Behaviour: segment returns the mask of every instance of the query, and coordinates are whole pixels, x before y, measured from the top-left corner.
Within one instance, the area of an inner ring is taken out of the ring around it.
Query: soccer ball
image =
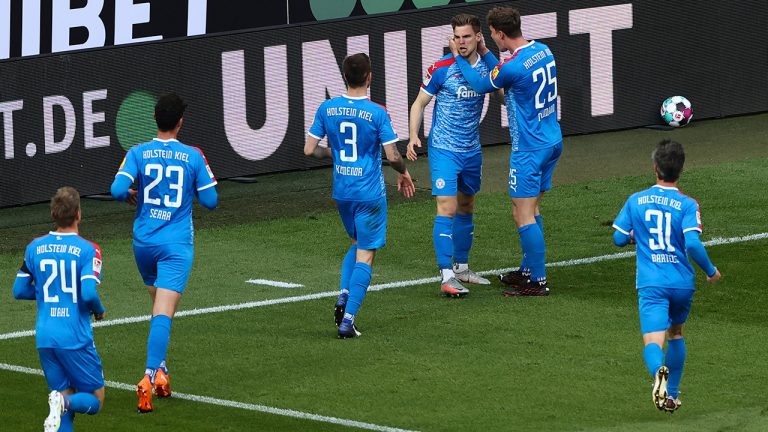
[[[689,100],[682,96],[674,96],[665,100],[661,105],[660,114],[664,122],[673,127],[679,127],[684,126],[691,121],[693,114],[691,104]]]

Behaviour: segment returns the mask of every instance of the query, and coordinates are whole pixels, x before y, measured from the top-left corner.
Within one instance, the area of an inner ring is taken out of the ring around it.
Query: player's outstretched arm
[[[320,139],[319,139],[311,135],[307,137],[304,148],[304,154],[307,156],[312,156],[319,159],[326,158],[332,158],[332,154],[329,147],[323,147],[319,146]]]
[[[709,258],[705,248],[700,239],[700,233],[695,230],[685,231],[686,251],[689,257],[706,273],[708,282],[713,283],[717,282],[720,278],[720,273],[716,267],[714,266]]]
[[[490,76],[481,76],[479,72],[472,67],[459,53],[455,43],[452,38],[449,43],[449,44],[457,65],[458,65],[464,77],[471,86],[473,90],[481,94],[490,93],[498,90],[491,84]]]
[[[433,97],[424,91],[420,90],[417,97],[410,108],[409,125],[409,142],[407,146],[407,150],[406,155],[408,159],[413,161],[417,160],[417,154],[414,147],[422,148],[422,144],[418,134],[423,119],[423,115],[425,108]]]
[[[397,148],[395,143],[383,145],[386,155],[391,167],[399,173],[398,182],[398,191],[402,193],[405,197],[409,198],[413,196],[415,192],[415,186],[402,158]]]

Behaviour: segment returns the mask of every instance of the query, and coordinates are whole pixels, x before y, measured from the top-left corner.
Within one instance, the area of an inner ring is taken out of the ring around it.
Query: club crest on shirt
[[[442,189],[445,187],[445,183],[444,179],[440,178],[439,178],[435,181],[435,185],[437,189]]]

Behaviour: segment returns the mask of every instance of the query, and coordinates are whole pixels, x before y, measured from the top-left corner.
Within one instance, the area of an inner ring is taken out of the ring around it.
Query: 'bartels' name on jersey
[[[184,152],[168,150],[160,149],[152,149],[148,150],[144,150],[142,153],[142,158],[145,159],[159,158],[168,159],[173,159],[185,162],[189,162],[189,154]]]

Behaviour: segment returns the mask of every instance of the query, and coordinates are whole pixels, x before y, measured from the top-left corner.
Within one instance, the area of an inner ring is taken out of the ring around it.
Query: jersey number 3
[[[340,133],[343,134],[347,131],[347,129],[351,130],[351,138],[345,138],[344,143],[352,146],[351,155],[347,153],[346,149],[340,150],[340,157],[341,161],[348,162],[353,162],[357,161],[358,157],[357,146],[357,127],[355,123],[349,122],[341,122],[340,125]]]
[[[168,179],[168,186],[170,190],[176,190],[175,199],[172,200],[168,194],[163,197],[162,204],[166,207],[177,208],[181,207],[182,199],[184,172],[183,166],[166,166],[164,172],[162,164],[146,164],[144,175],[154,178],[144,189],[144,202],[152,205],[161,206],[161,198],[150,198],[150,191],[158,185],[164,178]]]

